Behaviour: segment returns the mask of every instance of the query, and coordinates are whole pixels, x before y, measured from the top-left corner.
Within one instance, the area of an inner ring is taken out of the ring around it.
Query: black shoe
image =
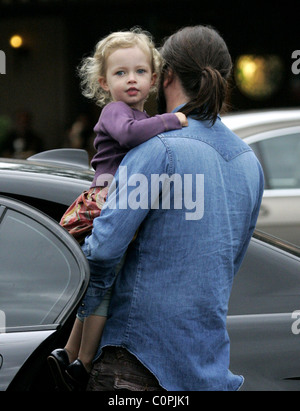
[[[57,349],[52,351],[50,355],[48,356],[47,360],[53,377],[56,385],[56,388],[60,391],[72,391],[72,386],[68,382],[65,376],[65,372],[70,363],[68,355],[65,349]]]
[[[71,381],[71,383],[76,391],[85,391],[90,375],[85,368],[82,362],[78,359],[77,359],[67,367],[66,371],[66,375],[68,376]]]

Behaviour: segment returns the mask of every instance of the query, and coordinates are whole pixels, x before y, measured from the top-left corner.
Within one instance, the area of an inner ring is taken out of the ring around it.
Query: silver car
[[[231,114],[223,117],[222,121],[253,148],[263,167],[265,176],[265,190],[257,227],[261,230],[292,243],[300,246],[300,109],[289,109]]]

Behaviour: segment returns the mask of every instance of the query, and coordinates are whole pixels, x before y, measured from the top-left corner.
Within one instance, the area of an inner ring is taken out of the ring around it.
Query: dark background
[[[137,25],[151,32],[158,47],[164,38],[183,26],[201,24],[209,24],[216,28],[225,39],[234,62],[239,55],[248,53],[261,54],[275,54],[281,58],[284,66],[280,87],[271,97],[260,100],[251,99],[240,92],[233,81],[230,105],[232,111],[252,110],[279,107],[294,107],[300,105],[300,76],[292,73],[292,52],[300,49],[299,2],[286,1],[278,2],[216,2],[187,0],[181,1],[157,0],[148,1],[136,0],[48,0],[0,0],[0,49],[6,53],[6,74],[0,76],[0,116],[12,119],[16,110],[27,110],[33,114],[35,128],[42,137],[48,149],[65,145],[68,130],[79,114],[86,113],[93,124],[98,118],[99,108],[81,96],[76,69],[82,57],[91,53],[97,41],[112,31],[127,29]],[[9,44],[9,37],[16,32],[24,37],[24,46],[22,50],[12,50]],[[154,114],[153,104],[149,109],[150,114]]]

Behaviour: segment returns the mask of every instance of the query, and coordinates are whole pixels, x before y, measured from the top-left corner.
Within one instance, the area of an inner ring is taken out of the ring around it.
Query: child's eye
[[[137,72],[138,74],[142,74],[146,73],[146,70],[144,69],[138,69]]]
[[[126,73],[122,70],[120,70],[116,72],[116,75],[118,76],[122,76]]]

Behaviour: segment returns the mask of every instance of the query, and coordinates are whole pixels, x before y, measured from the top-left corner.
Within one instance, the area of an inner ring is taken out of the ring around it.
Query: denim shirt
[[[233,280],[243,260],[257,220],[264,187],[263,171],[251,148],[227,128],[219,118],[212,127],[207,123],[188,118],[190,126],[161,134],[133,149],[125,156],[115,177],[115,184],[111,187],[107,202],[100,216],[95,220],[92,235],[86,239],[83,250],[90,264],[92,281],[85,299],[87,315],[93,312],[108,288],[115,282],[107,321],[99,350],[105,346],[123,346],[135,355],[157,378],[162,387],[168,390],[238,390],[243,382],[243,377],[234,375],[229,371],[230,343],[226,327],[228,304]],[[114,268],[127,250],[127,256],[122,269],[116,277]],[[163,182],[158,193],[157,184],[158,175]],[[132,241],[138,229],[138,237]],[[162,202],[158,203],[159,197],[163,197]]]

